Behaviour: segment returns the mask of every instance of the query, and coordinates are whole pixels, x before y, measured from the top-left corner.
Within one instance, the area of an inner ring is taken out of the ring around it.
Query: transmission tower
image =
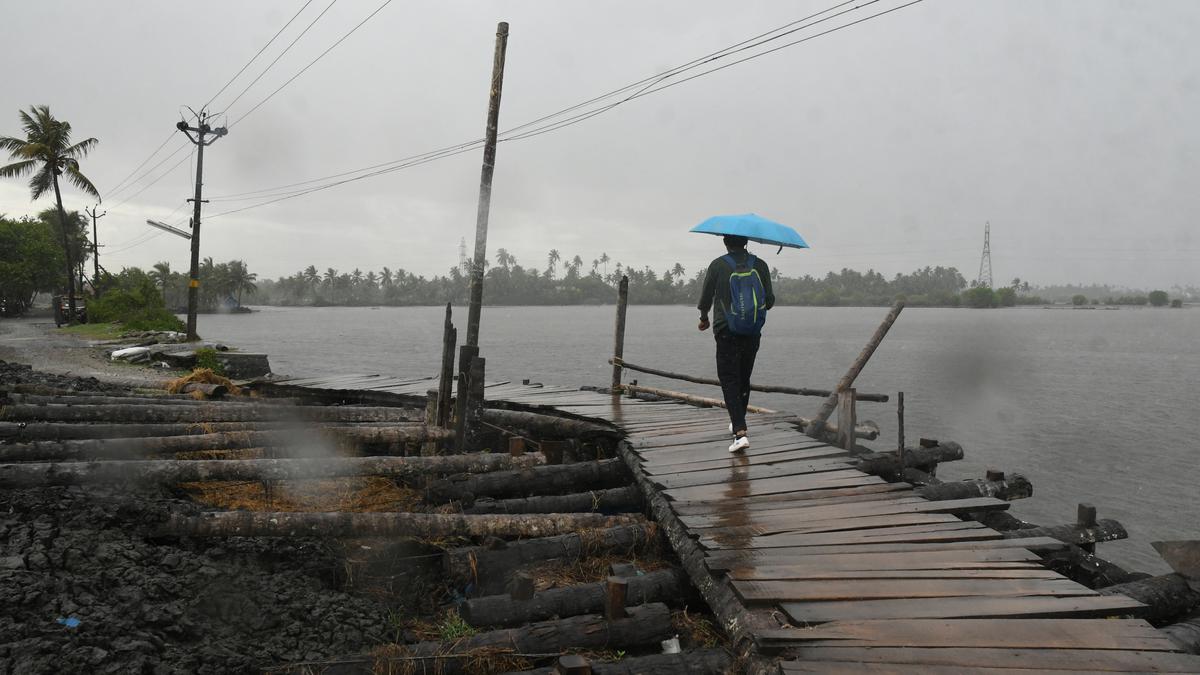
[[[459,268],[464,274],[468,274],[471,271],[467,257],[467,249],[465,239],[464,237],[460,239],[459,250]]]
[[[976,283],[977,286],[991,288],[993,283],[992,266],[990,247],[990,222],[985,224],[985,235],[978,276]]]

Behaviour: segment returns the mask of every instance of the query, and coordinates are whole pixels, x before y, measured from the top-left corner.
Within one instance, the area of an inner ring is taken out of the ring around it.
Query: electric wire
[[[293,16],[268,40],[266,44],[245,63],[230,80],[225,83],[201,108],[206,108],[218,97],[261,55],[300,15],[314,0],[307,0]]]
[[[510,136],[500,140],[522,140],[570,126],[612,109],[622,103],[651,94],[750,60],[842,30],[919,3],[924,0],[911,0],[910,2],[834,27],[813,35],[798,39],[720,66],[695,74],[683,79],[664,84],[661,80],[685,71],[667,71],[670,75],[643,79],[639,83],[651,82],[632,95],[613,104],[608,104],[597,110],[591,110],[566,119],[550,123],[523,133]],[[341,185],[442,159],[475,149],[476,142],[459,145],[457,150],[444,149],[425,153],[424,159],[399,163],[384,163],[385,168],[331,183],[288,193],[277,193],[273,195],[260,195],[259,198],[271,197],[265,201],[211,215],[209,219],[248,210],[313,193]],[[870,1],[809,25],[818,23],[876,3],[881,0]],[[823,12],[817,13],[815,17],[847,4],[843,2]],[[711,62],[712,57],[693,61],[698,65]],[[318,182],[326,179],[314,179],[293,185],[300,185],[306,183]],[[365,169],[347,172],[341,175],[357,173]],[[804,27],[791,30],[787,34],[793,34]],[[553,114],[542,119],[552,119]],[[256,191],[260,193],[273,189]],[[627,87],[620,91],[628,91]],[[231,199],[230,195],[223,199]],[[738,49],[735,53],[745,50]]]
[[[259,81],[282,57],[288,53],[291,49],[333,6],[339,0],[333,0],[295,37],[291,43],[280,52],[271,63],[240,92],[234,99],[224,106],[224,110],[227,111]]]
[[[314,59],[248,111],[236,119],[228,128],[231,128],[254,112],[314,65],[376,15],[394,0],[385,0],[382,4]]]
[[[157,148],[123,178],[109,191],[109,195],[115,194],[121,190],[123,185],[155,156],[174,138],[174,130]]]
[[[717,58],[780,38],[815,24],[809,24],[765,40],[760,39],[851,4],[857,0],[846,0],[840,3],[695,59],[584,101],[503,131],[499,135],[504,136],[627,91],[647,83],[653,84],[673,75]],[[234,198],[265,193],[274,193],[287,188],[324,181],[409,161],[418,155],[403,158],[327,176],[269,188],[214,197],[212,201],[235,201]],[[477,140],[428,152],[421,155],[450,151],[469,144],[482,143],[484,139]],[[867,5],[861,5],[847,11],[853,11]],[[871,0],[868,4],[873,4],[881,0]],[[840,16],[843,12],[826,19]]]
[[[181,166],[185,162],[189,159],[190,155],[183,157],[176,163],[153,180],[141,187],[140,189],[121,200],[121,201],[111,208],[115,210],[141,194]]]

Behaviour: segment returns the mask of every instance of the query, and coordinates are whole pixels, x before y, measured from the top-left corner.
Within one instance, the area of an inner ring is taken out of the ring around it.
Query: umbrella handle
[[[780,245],[777,251],[777,255],[781,253],[783,247],[784,246]]]

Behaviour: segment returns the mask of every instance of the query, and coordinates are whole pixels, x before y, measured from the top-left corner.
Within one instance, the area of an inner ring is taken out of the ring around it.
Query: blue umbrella
[[[781,247],[808,248],[810,247],[793,228],[761,217],[755,214],[712,216],[689,231],[718,235],[733,235],[742,236],[752,241]]]

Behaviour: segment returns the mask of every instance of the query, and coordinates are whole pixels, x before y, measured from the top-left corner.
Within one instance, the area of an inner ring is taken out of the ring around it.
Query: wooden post
[[[612,576],[607,577],[606,590],[605,617],[610,621],[627,617],[625,609],[628,583],[626,579],[622,577]]]
[[[532,599],[535,591],[534,580],[530,574],[523,572],[518,572],[512,577],[509,598],[515,601],[527,601]]]
[[[850,388],[861,371],[873,354],[905,306],[904,300],[898,300],[883,321],[867,344],[835,388],[833,393],[826,400],[812,422],[806,430],[807,434],[815,437],[822,432],[828,419],[838,404],[837,392]]]
[[[468,402],[470,395],[471,364],[478,355],[478,348],[470,345],[464,345],[459,348],[457,392],[455,403],[455,438],[456,450],[460,452],[465,451],[467,441],[468,419]]]
[[[899,470],[902,478],[904,465],[905,439],[904,392],[898,392],[897,399],[898,431],[898,438],[897,455]]]
[[[473,263],[471,273],[466,344],[473,347],[478,347],[479,329],[483,290],[483,275],[486,262],[486,244],[492,185],[496,154],[499,108],[500,108],[508,31],[508,23],[500,22],[497,27],[486,129],[483,161],[477,213],[476,234]]]
[[[619,395],[621,386],[622,361],[627,309],[629,280],[627,276],[622,276],[619,283],[614,336],[613,359],[613,367],[611,387],[611,391],[614,396]]]
[[[553,675],[591,675],[593,671],[590,663],[587,658],[579,655],[567,654],[559,657],[553,671]]]
[[[485,358],[476,356],[470,362],[469,386],[467,394],[465,442],[465,447],[471,450],[478,450],[478,438],[480,431],[480,423],[484,402],[485,378]]]
[[[520,437],[510,437],[509,440],[508,447],[509,455],[515,457],[525,455],[526,444],[525,439]]]
[[[436,428],[439,408],[440,389],[429,389],[427,392],[427,398],[424,416],[424,422],[427,428]],[[428,456],[437,454],[437,442],[431,440],[426,442],[421,445],[421,455]]]
[[[1004,471],[993,469],[988,469],[985,474],[986,480],[990,482],[1001,482],[1006,479],[1006,475]]]
[[[1097,526],[1097,511],[1095,506],[1089,503],[1079,503],[1077,509],[1077,518],[1076,525],[1081,528],[1092,528]],[[1081,545],[1082,549],[1089,553],[1095,553],[1095,543]]]
[[[457,331],[452,322],[452,311],[451,304],[447,303],[444,323],[442,359],[439,382],[436,424],[443,428],[449,428],[451,419],[451,402],[453,398],[454,358],[454,351],[457,345]]]
[[[855,391],[852,387],[838,391],[838,446],[851,451],[855,446],[855,429],[857,425],[855,402]]]
[[[566,448],[570,447],[570,441],[542,441],[540,445],[542,453],[545,459],[547,465],[562,464],[564,460],[564,452]]]

